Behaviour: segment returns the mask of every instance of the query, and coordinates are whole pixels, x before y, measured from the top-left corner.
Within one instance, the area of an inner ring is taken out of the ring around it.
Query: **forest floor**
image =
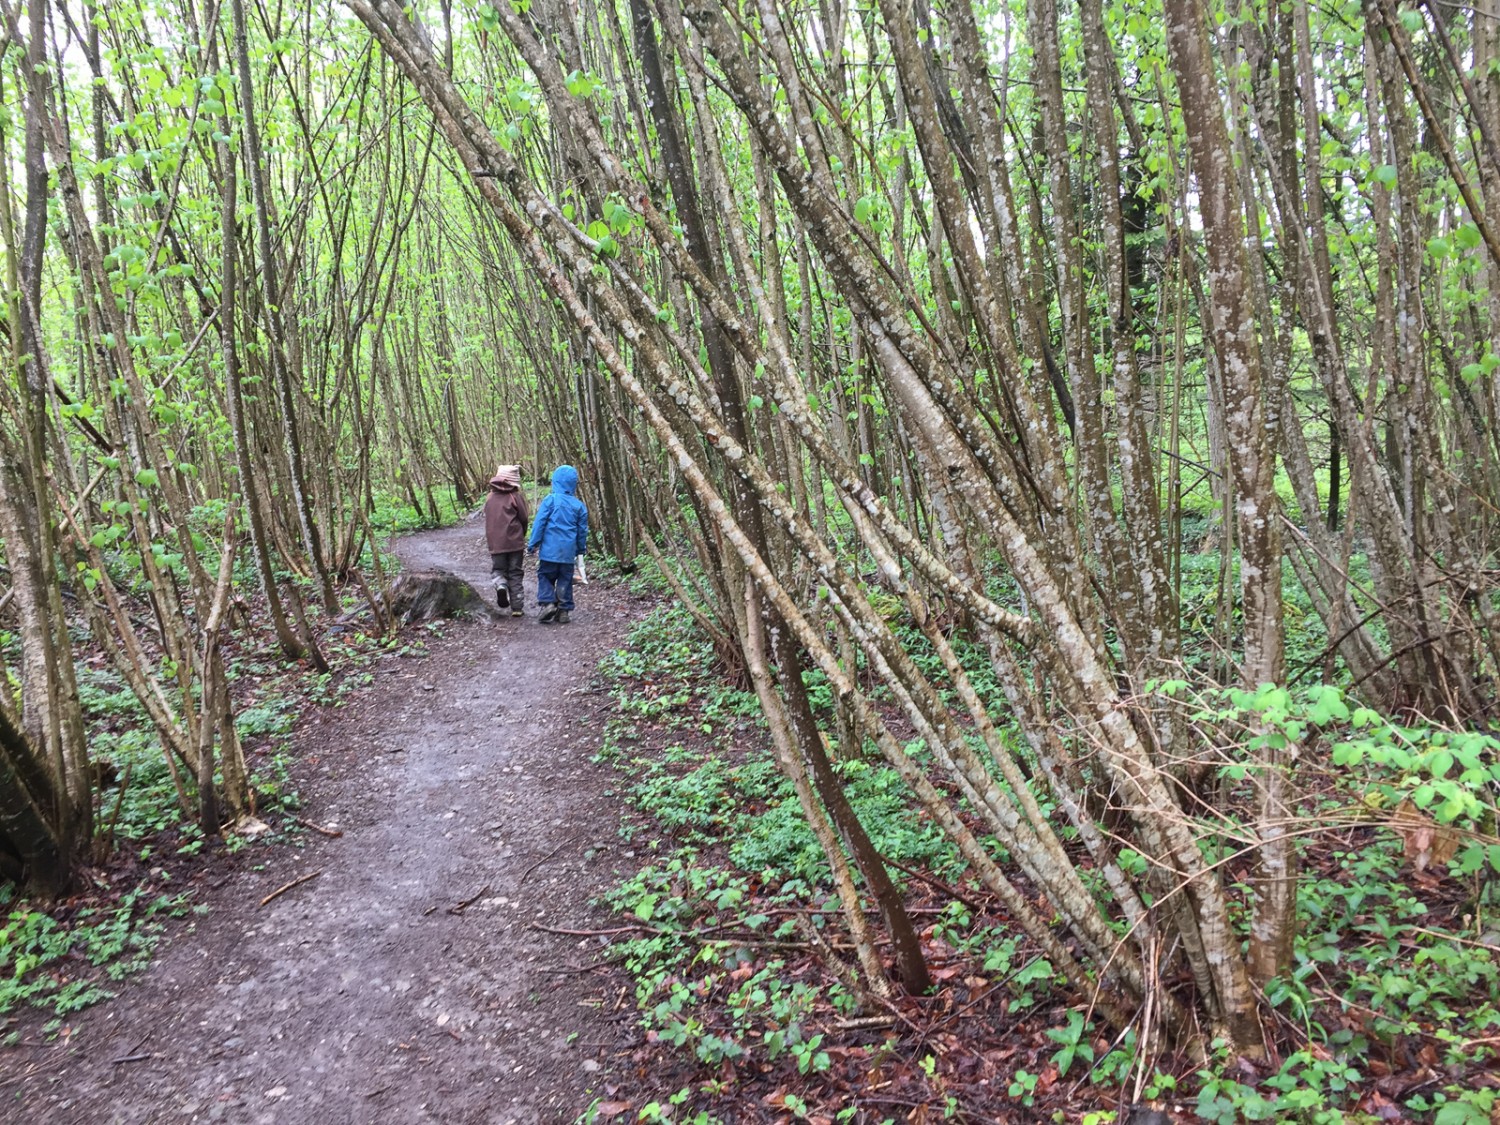
[[[558,935],[540,927],[583,930],[607,927],[607,912],[590,901],[634,867],[619,834],[614,770],[591,762],[608,702],[594,683],[599,658],[620,642],[642,607],[620,586],[579,585],[575,620],[565,627],[538,624],[530,574],[526,617],[444,624],[420,655],[389,653],[377,660],[372,684],[353,693],[343,707],[310,711],[294,735],[292,772],[307,820],[342,836],[308,833],[302,846],[248,849],[211,865],[193,900],[210,908],[191,925],[176,930],[150,969],[120,987],[117,999],[71,1017],[50,1043],[30,1028],[19,1046],[0,1054],[0,1117],[15,1122],[474,1122],[571,1122],[605,1088],[617,1049],[639,1039],[623,990],[587,969],[601,954],[603,938]],[[446,567],[489,594],[481,525],[466,523],[401,539],[394,547],[408,569]],[[299,878],[308,879],[263,905],[266,896]]]
[[[377,643],[350,621],[327,629],[329,648],[348,643],[335,678],[285,667],[247,635],[241,718],[261,713],[251,764],[267,777],[263,836],[204,848],[172,821],[119,847],[74,899],[51,910],[60,925],[145,936],[120,984],[102,979],[128,957],[96,958],[86,942],[26,969],[0,964],[0,987],[54,978],[29,1009],[0,1009],[0,1123],[460,1123],[566,1125],[582,1120],[682,1122],[1036,1122],[1435,1121],[1441,1125],[1500,1125],[1500,1078],[1492,1057],[1499,987],[1475,880],[1412,868],[1409,839],[1366,822],[1335,824],[1304,855],[1302,958],[1317,974],[1301,995],[1303,1026],[1267,1009],[1277,1055],[1268,1066],[1217,1056],[1208,1069],[1184,1056],[1148,1057],[1092,1019],[1093,997],[1068,990],[996,898],[955,874],[942,835],[907,805],[894,770],[854,755],[840,765],[847,792],[887,861],[911,878],[905,893],[937,990],[861,1004],[845,985],[844,947],[815,845],[770,751],[755,695],[725,681],[708,642],[675,604],[599,581],[580,588],[574,623],[541,627],[528,585],[527,616],[412,627]],[[445,568],[489,594],[479,523],[400,538],[394,548],[409,570]],[[112,987],[116,998],[79,1012],[67,997],[76,984]],[[15,911],[0,926],[53,921],[37,911]],[[263,735],[278,714],[291,729],[284,746]],[[45,928],[12,945],[31,952],[47,944]]]

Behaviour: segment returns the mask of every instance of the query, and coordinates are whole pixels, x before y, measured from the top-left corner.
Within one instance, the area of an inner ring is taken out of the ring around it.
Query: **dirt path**
[[[610,1059],[631,1027],[589,965],[601,940],[557,936],[533,929],[533,922],[578,929],[609,924],[588,901],[616,880],[619,817],[607,767],[592,765],[606,700],[590,688],[598,658],[620,641],[634,610],[621,591],[582,585],[572,625],[539,626],[528,573],[528,617],[489,624],[450,624],[422,660],[388,655],[378,662],[374,685],[296,732],[306,818],[344,830],[340,839],[312,836],[304,849],[260,849],[220,886],[196,896],[213,907],[191,933],[178,933],[148,972],[121,988],[119,998],[74,1019],[67,1044],[35,1050],[29,1077],[0,1094],[0,1117],[8,1121],[60,1122],[571,1122],[603,1087]],[[396,549],[409,566],[453,569],[488,594],[487,564],[474,523],[406,538]],[[322,873],[261,908],[261,897],[302,874]],[[23,1062],[9,1051],[0,1068]]]

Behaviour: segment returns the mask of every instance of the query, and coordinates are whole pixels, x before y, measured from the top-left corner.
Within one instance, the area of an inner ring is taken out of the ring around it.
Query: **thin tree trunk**
[[[285,294],[278,277],[278,268],[272,240],[264,159],[257,117],[243,0],[231,0],[234,48],[241,113],[243,117],[247,161],[255,215],[261,281],[265,297],[268,326],[267,337],[271,371],[281,416],[293,505],[307,554],[327,612],[334,616],[340,609],[323,553],[320,537],[308,496],[296,400],[287,361],[285,323],[279,303]]]

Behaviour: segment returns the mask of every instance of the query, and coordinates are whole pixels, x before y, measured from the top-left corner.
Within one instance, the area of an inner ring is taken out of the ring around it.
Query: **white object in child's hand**
[[[582,584],[588,584],[589,580],[587,576],[585,560],[584,556],[575,556],[575,579]]]

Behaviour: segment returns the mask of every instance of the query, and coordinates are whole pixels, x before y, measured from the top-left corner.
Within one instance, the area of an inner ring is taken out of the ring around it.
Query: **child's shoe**
[[[556,620],[560,612],[555,603],[545,605],[538,619],[540,624],[551,624]]]
[[[556,623],[560,625],[569,623],[570,619],[569,611],[563,610],[557,614]]]
[[[523,608],[518,604],[512,606],[511,611],[511,617],[520,617],[524,616]]]

